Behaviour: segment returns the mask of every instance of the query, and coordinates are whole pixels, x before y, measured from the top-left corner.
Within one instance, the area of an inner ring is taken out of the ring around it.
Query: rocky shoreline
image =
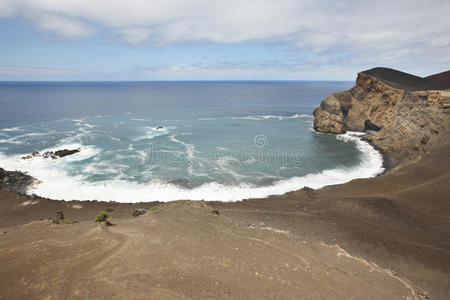
[[[365,132],[361,139],[367,142],[382,155],[384,171],[377,176],[386,174],[395,167],[417,160],[432,149],[441,138],[441,134],[450,126],[450,71],[422,78],[387,68],[375,68],[358,73],[355,86],[347,91],[332,94],[322,101],[319,107],[313,111],[314,121],[313,126],[316,131],[322,133],[341,134],[347,131]],[[16,192],[20,194],[26,194],[27,189],[33,185],[39,183],[39,180],[19,171],[7,171],[0,168],[0,190]],[[41,157],[45,159],[57,159],[78,153],[82,149],[61,149],[44,153],[34,152],[21,158],[25,160]],[[436,88],[445,89],[449,90],[436,90]]]
[[[392,161],[390,154],[386,152],[376,144],[374,142],[369,139],[370,135],[364,135],[366,136],[361,136],[361,139],[366,142],[371,146],[378,152],[379,152],[382,157],[382,165],[383,171],[379,174],[376,176],[381,176],[386,174],[392,170],[395,166],[395,165]]]
[[[347,91],[330,94],[314,112],[314,129],[319,132],[337,134],[343,133],[347,131],[370,132],[372,133],[364,138],[387,157],[388,164],[392,167],[415,160],[429,152],[440,139],[440,134],[448,128],[450,119],[450,90],[420,90],[422,88],[446,87],[450,89],[450,80],[445,81],[441,80],[434,85],[431,79],[418,77],[383,67],[358,73],[355,87]],[[438,75],[450,78],[450,71]]]
[[[22,195],[27,195],[27,190],[34,185],[39,183],[40,181],[26,173],[20,171],[16,171],[6,170],[0,167],[0,191],[15,192]],[[32,159],[39,157],[46,159],[56,159],[61,158],[78,153],[82,150],[80,148],[76,149],[62,149],[54,151],[47,151],[42,154],[38,152],[34,152],[28,155],[22,157],[23,160],[27,160]]]
[[[7,191],[16,192],[20,194],[26,194],[28,188],[33,185],[39,182],[37,179],[29,175],[19,171],[7,171],[0,167],[0,191]]]

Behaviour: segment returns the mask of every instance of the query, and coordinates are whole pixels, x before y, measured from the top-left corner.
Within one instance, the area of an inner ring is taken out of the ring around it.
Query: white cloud
[[[124,40],[132,44],[139,44],[147,40],[151,32],[151,30],[147,28],[127,28],[119,31],[122,35]]]
[[[90,35],[94,33],[94,29],[90,26],[82,22],[64,17],[52,15],[42,15],[37,20],[40,28],[44,30],[52,31],[64,36],[73,37],[81,37]]]
[[[361,64],[369,62],[380,65],[386,65],[394,63],[401,65],[409,64],[413,68],[419,64],[450,64],[450,23],[448,19],[450,12],[450,2],[446,0],[396,0],[360,1],[304,0],[126,0],[0,0],[0,16],[22,17],[37,23],[40,28],[70,37],[74,36],[78,37],[92,35],[96,29],[112,33],[128,44],[161,45],[186,42],[208,42],[224,44],[248,42],[259,43],[282,43],[315,54],[307,60],[311,61],[339,64],[338,59],[330,57],[327,53],[331,50],[347,51],[352,53],[352,58],[345,61],[349,64]]]

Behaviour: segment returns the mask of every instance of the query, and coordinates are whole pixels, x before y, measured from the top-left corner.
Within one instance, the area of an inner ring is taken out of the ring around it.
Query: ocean
[[[356,178],[372,177],[383,171],[381,155],[355,133],[335,135],[315,133],[312,128],[314,108],[331,93],[349,89],[353,82],[274,82],[270,81],[222,82],[211,81],[194,82],[0,82],[0,168],[25,171],[41,182],[30,188],[28,193],[55,199],[99,200],[124,202],[167,201],[182,199],[232,201],[278,195],[305,187],[318,188],[328,185],[343,183]],[[80,148],[79,153],[57,159],[38,157],[21,159],[35,151],[41,152]]]

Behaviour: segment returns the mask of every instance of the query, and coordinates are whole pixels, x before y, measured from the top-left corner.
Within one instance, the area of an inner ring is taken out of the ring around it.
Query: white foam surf
[[[8,132],[12,132],[21,131],[23,130],[19,127],[12,127],[10,128],[4,128],[0,130],[1,131]]]
[[[290,116],[276,115],[256,115],[252,116],[236,117],[215,118],[200,118],[197,120],[202,121],[208,121],[222,119],[243,120],[250,120],[259,121],[271,119],[285,120],[288,119],[299,119],[308,118],[306,119],[312,118],[312,115],[304,114],[295,114]]]
[[[142,132],[143,133],[138,136],[134,137],[132,140],[136,142],[136,141],[149,140],[155,138],[155,137],[164,135],[168,134],[177,127],[173,127],[175,126],[166,127],[158,129],[158,127],[144,126],[139,128],[140,132]]]
[[[27,139],[28,138],[32,138],[44,136],[52,134],[53,133],[28,133],[26,134],[18,135],[8,138],[4,139],[0,139],[0,143],[14,144],[18,145],[25,144]]]
[[[65,169],[68,161],[74,161],[86,159],[96,155],[99,150],[92,147],[84,147],[81,152],[58,160],[39,159],[25,160],[20,159],[20,155],[12,156],[0,155],[0,165],[4,168],[10,170],[20,170],[28,173],[42,182],[30,189],[27,193],[55,199],[95,200],[125,202],[170,201],[182,199],[201,200],[236,201],[249,198],[261,198],[273,195],[279,195],[308,186],[315,189],[330,185],[344,183],[357,178],[366,178],[375,176],[383,171],[382,155],[366,142],[360,139],[359,134],[352,132],[336,136],[337,139],[355,142],[357,148],[362,154],[361,162],[358,166],[351,168],[341,168],[325,170],[320,173],[280,180],[269,186],[256,186],[248,184],[243,184],[231,186],[215,182],[207,183],[192,189],[184,188],[171,183],[156,179],[144,184],[120,180],[111,180],[94,183],[85,181],[84,176],[69,176]],[[81,145],[64,145],[70,148]]]

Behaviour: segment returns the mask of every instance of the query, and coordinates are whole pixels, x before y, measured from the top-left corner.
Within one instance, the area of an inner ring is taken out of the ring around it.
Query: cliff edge
[[[365,139],[388,155],[392,165],[397,165],[410,160],[418,158],[423,154],[428,152],[439,140],[441,133],[448,129],[450,117],[450,71],[445,72],[423,78],[391,69],[385,68],[376,68],[358,73],[356,85],[347,91],[332,94],[326,98],[314,112],[314,128],[317,132],[339,134],[349,131],[367,132]]]

